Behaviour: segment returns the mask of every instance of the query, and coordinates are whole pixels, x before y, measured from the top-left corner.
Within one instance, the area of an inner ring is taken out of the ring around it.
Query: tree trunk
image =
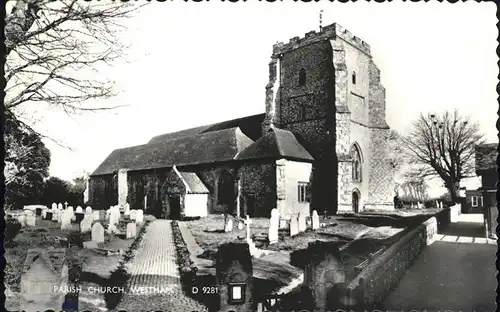
[[[446,182],[445,185],[448,190],[449,190],[451,198],[454,203],[460,203],[460,183],[458,182]]]

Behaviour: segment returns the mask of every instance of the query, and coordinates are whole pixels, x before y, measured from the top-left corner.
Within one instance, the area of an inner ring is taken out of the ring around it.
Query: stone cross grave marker
[[[104,243],[104,227],[98,222],[96,222],[92,227],[91,237],[92,241],[94,241],[98,243]]]
[[[126,237],[127,239],[131,238],[135,238],[136,236],[137,228],[137,224],[133,222],[131,222],[127,224],[126,233]]]
[[[143,221],[143,210],[137,210],[136,215],[136,217],[135,222],[138,223],[142,223]]]
[[[279,226],[279,215],[278,210],[275,208],[271,210],[271,214],[269,230],[268,235],[269,244],[273,244],[277,242],[279,238],[278,234]]]
[[[311,218],[311,224],[312,230],[316,230],[320,228],[320,225],[319,218],[318,214],[316,210],[313,210]]]
[[[292,216],[289,224],[290,236],[292,237],[298,234],[299,233],[299,229],[298,218],[297,216]]]
[[[301,232],[305,232],[307,228],[306,225],[306,214],[302,213],[304,212],[299,212],[298,217],[298,231]]]

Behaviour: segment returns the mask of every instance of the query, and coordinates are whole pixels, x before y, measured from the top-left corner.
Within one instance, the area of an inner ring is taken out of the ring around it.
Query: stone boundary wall
[[[376,304],[383,302],[392,289],[396,287],[403,275],[423,249],[434,242],[438,227],[438,221],[436,217],[432,217],[411,230],[398,241],[370,263],[347,285],[346,289],[347,305],[351,307],[367,309],[368,308],[375,308]]]

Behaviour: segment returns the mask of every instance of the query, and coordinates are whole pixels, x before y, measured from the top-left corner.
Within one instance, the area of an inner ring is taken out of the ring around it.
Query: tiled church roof
[[[236,157],[237,160],[241,160],[260,159],[271,158],[275,159],[284,158],[292,160],[307,161],[312,162],[314,159],[309,153],[297,140],[294,134],[290,131],[274,128],[265,135],[256,141]]]
[[[498,149],[498,144],[494,143],[489,144],[481,144],[475,146],[475,150],[476,172],[479,172],[489,170],[497,170],[497,163],[496,163],[498,152],[497,147]]]
[[[205,194],[210,192],[201,180],[196,173],[179,171],[181,178],[185,181],[189,188],[189,193],[196,194]]]
[[[185,136],[179,136],[174,139],[114,150],[92,174],[92,176],[110,174],[122,168],[133,170],[141,170],[171,167],[175,165],[182,166],[202,164],[227,161],[231,160],[244,149],[254,142],[238,128],[231,128],[218,131],[203,133],[197,135]]]
[[[221,122],[203,126],[192,128],[171,133],[164,134],[153,137],[148,143],[149,144],[163,142],[181,138],[189,137],[191,136],[209,132],[218,131],[238,127],[250,138],[253,140],[257,140],[261,135],[261,125],[265,118],[265,114],[259,114]]]

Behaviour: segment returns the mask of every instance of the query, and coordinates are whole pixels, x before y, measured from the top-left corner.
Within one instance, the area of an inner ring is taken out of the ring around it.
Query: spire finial
[[[323,10],[321,9],[319,13],[319,29],[321,33],[322,30],[322,24]]]

